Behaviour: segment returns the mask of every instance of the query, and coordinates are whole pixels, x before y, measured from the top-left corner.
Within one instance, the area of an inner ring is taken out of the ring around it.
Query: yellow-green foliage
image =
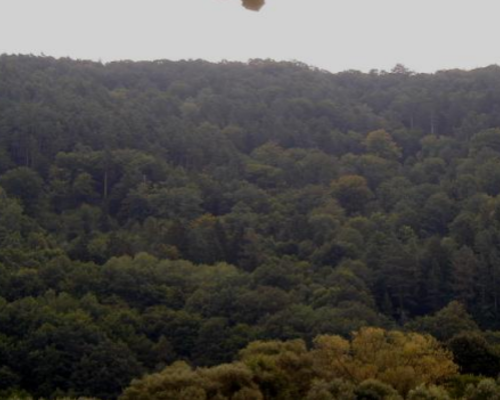
[[[194,370],[185,363],[177,362],[158,373],[133,382],[130,388],[125,391],[121,398],[123,400],[151,400],[155,399],[170,400],[223,400],[227,399],[240,400],[264,400],[253,379],[253,375],[249,368],[240,363],[225,364],[211,368],[201,368]]]
[[[251,369],[254,374],[255,379],[266,399],[270,398],[283,400],[299,398],[303,398],[309,389],[309,385],[311,381],[315,376],[313,368],[313,360],[303,340],[292,340],[287,342],[275,341],[262,342],[260,341],[251,343],[245,349],[240,352],[240,360]]]
[[[427,387],[421,384],[419,387],[410,391],[407,398],[409,400],[450,400],[450,396],[444,388],[432,385]]]
[[[500,386],[498,382],[493,379],[489,378],[488,379],[484,379],[477,384],[477,386],[470,385],[467,389],[464,398],[468,400],[500,400]]]
[[[375,328],[365,328],[353,334],[351,341],[335,336],[318,336],[314,342],[314,346],[310,351],[303,340],[253,342],[240,352],[240,360],[231,364],[225,364],[210,368],[193,369],[184,363],[176,363],[159,373],[134,381],[120,400],[151,400],[155,399],[170,400],[221,400],[225,399],[252,400],[268,399],[279,400],[294,400],[373,399],[398,400],[409,392],[412,399],[431,399],[442,400],[447,398],[445,392],[430,385],[440,383],[456,374],[458,367],[453,363],[451,355],[432,337],[415,333],[406,333]]]
[[[354,334],[351,342],[338,336],[320,336],[315,339],[314,358],[324,372],[326,376],[339,377],[358,383],[368,379],[377,379],[390,385],[397,389],[400,393],[405,394],[410,390],[422,384],[440,383],[458,372],[458,368],[453,362],[451,353],[443,348],[437,340],[428,335],[395,331],[387,331],[377,328],[365,328]]]

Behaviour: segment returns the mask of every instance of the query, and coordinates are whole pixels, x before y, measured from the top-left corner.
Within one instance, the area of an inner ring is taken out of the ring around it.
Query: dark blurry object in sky
[[[265,0],[242,0],[243,4],[244,7],[250,10],[257,11],[259,11],[265,3]]]

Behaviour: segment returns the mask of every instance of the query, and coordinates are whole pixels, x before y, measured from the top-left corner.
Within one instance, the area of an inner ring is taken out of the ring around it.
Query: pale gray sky
[[[267,0],[267,5],[258,13],[245,10],[238,0],[0,0],[0,53],[44,54],[58,57],[65,56],[106,61],[124,59],[141,60],[168,59],[247,60],[251,58],[270,58],[280,60],[297,60],[334,72],[349,69],[367,71],[371,69],[390,69],[397,63],[402,63],[411,69],[422,72],[453,68],[471,68],[500,63],[500,0]]]

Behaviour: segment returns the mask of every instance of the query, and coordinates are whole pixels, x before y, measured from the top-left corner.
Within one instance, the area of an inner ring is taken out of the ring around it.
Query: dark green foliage
[[[448,348],[453,352],[454,360],[460,367],[462,373],[467,374],[478,375],[490,377],[497,377],[500,372],[500,357],[489,344],[483,336],[477,333],[464,333],[453,336],[447,343]]]
[[[246,64],[193,61],[119,62],[107,64],[42,57],[1,55],[0,60],[0,368],[0,390],[26,390],[36,396],[79,395],[115,398],[132,377],[161,368],[179,358],[195,365],[212,365],[230,361],[241,347],[256,339],[305,339],[326,333],[346,335],[365,326],[404,326],[447,340],[461,332],[500,329],[500,85],[500,68],[495,66],[471,71],[445,71],[430,75],[396,71],[365,74],[353,71],[333,75],[301,64],[254,60]],[[472,339],[460,354],[497,354]],[[472,373],[494,374],[481,363]],[[318,383],[318,393],[334,392]],[[490,347],[498,344],[489,333]]]
[[[454,301],[438,312],[436,314],[417,318],[413,321],[409,322],[406,326],[409,330],[428,333],[437,338],[444,341],[451,339],[454,335],[466,332],[478,332],[479,328],[472,318],[467,312],[463,305],[455,301]]]

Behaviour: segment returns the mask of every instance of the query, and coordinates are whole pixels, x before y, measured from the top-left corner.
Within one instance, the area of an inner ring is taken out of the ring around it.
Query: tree
[[[186,363],[178,362],[166,368],[161,372],[147,376],[142,379],[133,381],[130,387],[126,389],[120,400],[152,400],[160,398],[167,400],[223,400],[227,399],[242,400],[263,400],[264,398],[253,380],[253,372],[243,364],[239,363],[221,365],[211,368],[201,368],[193,370]]]
[[[9,170],[0,177],[0,186],[6,191],[9,196],[20,199],[27,213],[31,215],[34,215],[39,205],[43,195],[43,181],[37,172],[27,167],[20,167],[18,168]]]
[[[479,267],[477,258],[471,249],[467,247],[463,247],[459,250],[458,250],[453,258],[452,264],[453,268],[453,277],[452,288],[457,299],[463,304],[470,304],[475,296],[476,282],[479,272]]]
[[[399,159],[402,155],[401,150],[394,141],[389,133],[384,130],[377,130],[369,133],[363,142],[366,149],[369,153],[373,154],[386,159],[395,160]]]
[[[305,343],[301,340],[292,340],[287,342],[273,341],[266,342],[258,341],[250,344],[240,352],[240,360],[253,372],[255,381],[259,386],[265,398],[270,398],[278,400],[284,400],[301,399],[305,397],[314,374],[312,369],[313,361],[311,356],[308,352]]]
[[[363,212],[366,205],[373,195],[368,187],[366,179],[364,177],[357,175],[347,175],[340,178],[332,184],[333,193],[340,204],[349,214],[359,213]]]
[[[353,334],[351,342],[338,336],[319,336],[314,340],[315,345],[313,353],[319,368],[324,370],[326,376],[341,377],[356,383],[360,383],[368,379],[376,379],[393,386],[400,393],[404,395],[410,390],[422,384],[428,384],[439,383],[457,373],[458,367],[453,363],[451,353],[445,349],[431,336],[393,331],[387,331],[377,328],[365,328]]]
[[[82,358],[76,366],[73,374],[70,379],[74,384],[75,390],[79,395],[88,396],[94,396],[103,400],[110,399],[115,399],[130,382],[135,377],[139,376],[143,370],[140,364],[127,346],[109,341],[103,341]]]
[[[447,340],[453,337],[455,334],[463,332],[476,332],[480,329],[462,304],[456,301],[452,301],[444,308],[431,316],[426,316],[417,318],[406,325],[407,329],[414,331],[424,332],[432,335],[440,340]]]
[[[225,245],[219,221],[214,216],[206,214],[191,222],[189,229],[188,240],[188,255],[190,260],[199,263],[214,264],[215,262],[224,260],[223,245]]]
[[[490,377],[496,377],[500,370],[500,357],[494,351],[483,336],[476,332],[467,332],[454,335],[447,343],[447,347],[453,352],[454,360],[460,367],[461,373],[466,374],[480,375]]]

